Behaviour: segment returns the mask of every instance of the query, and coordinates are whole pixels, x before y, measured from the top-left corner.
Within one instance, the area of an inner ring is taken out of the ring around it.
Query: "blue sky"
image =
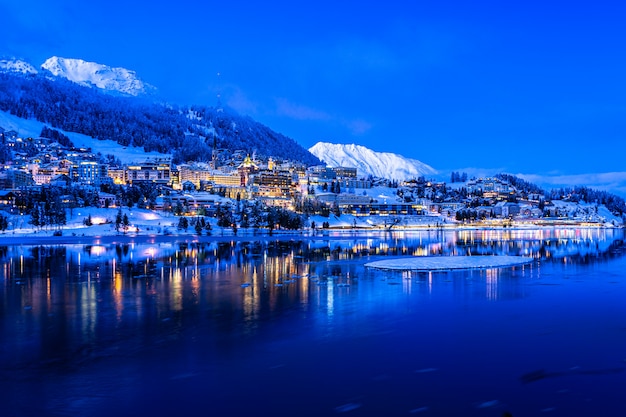
[[[0,54],[20,56],[38,67],[49,56],[76,58],[135,70],[142,79],[156,86],[168,100],[185,104],[215,105],[218,90],[224,103],[309,147],[319,141],[357,144],[418,159],[442,171],[476,168],[561,178],[584,178],[588,174],[624,172],[626,117],[626,5],[622,2],[543,2],[461,1],[315,2],[167,1],[98,1],[0,0],[0,14],[3,18]],[[623,174],[607,176],[623,182]]]

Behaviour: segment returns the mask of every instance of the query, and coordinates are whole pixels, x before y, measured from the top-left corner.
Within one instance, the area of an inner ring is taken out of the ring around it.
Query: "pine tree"
[[[35,204],[32,210],[31,211],[31,220],[30,222],[33,226],[38,227],[41,225],[41,216],[40,209],[38,204]]]
[[[122,224],[124,232],[125,234],[129,227],[129,220],[127,214],[124,214],[122,218]]]
[[[6,216],[0,214],[0,231],[4,232],[8,227],[8,221]]]
[[[177,228],[180,230],[183,230],[187,231],[187,230],[189,226],[188,220],[187,218],[183,216],[184,217],[180,217]]]
[[[120,208],[117,213],[115,223],[115,228],[118,233],[123,220],[122,212]]]

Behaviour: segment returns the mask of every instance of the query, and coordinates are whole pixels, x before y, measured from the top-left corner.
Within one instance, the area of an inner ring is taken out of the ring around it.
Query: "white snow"
[[[62,228],[63,236],[91,236],[89,237],[120,235],[124,232],[120,230],[119,232],[115,230],[115,220],[118,212],[118,208],[105,208],[84,207],[72,209],[66,209],[67,222]],[[126,233],[131,234],[140,233],[144,235],[169,233],[178,234],[177,226],[179,219],[170,213],[151,211],[152,210],[133,208],[134,209],[122,208],[122,213],[127,215],[130,226]],[[50,236],[55,232],[55,227],[37,228],[30,224],[31,217],[26,215],[16,215],[8,214],[9,229],[0,235],[0,239],[5,238],[27,237],[32,238]],[[84,221],[91,215],[92,226],[85,226]],[[190,227],[187,232],[192,234],[194,230]]]
[[[0,71],[15,72],[26,74],[36,74],[39,72],[32,65],[22,60],[17,59],[0,59]]]
[[[17,132],[19,136],[23,138],[34,137],[39,137],[44,123],[35,120],[27,119],[23,119],[6,112],[0,111],[0,126],[6,130],[13,130]]]
[[[463,269],[481,269],[498,268],[532,263],[533,259],[520,256],[426,256],[424,257],[415,257],[376,261],[365,264],[364,266],[379,269],[425,271]]]
[[[76,147],[91,148],[93,153],[100,153],[103,155],[112,154],[124,164],[139,162],[149,159],[162,158],[170,158],[171,154],[164,154],[152,151],[147,153],[143,148],[130,146],[124,147],[116,142],[109,140],[98,140],[86,135],[69,132],[64,132],[72,141]]]
[[[428,165],[418,160],[407,158],[397,154],[384,152],[376,152],[363,146],[352,144],[347,145],[319,142],[308,150],[331,167],[348,167],[357,168],[357,175],[361,177],[371,175],[376,177],[402,181],[425,176],[435,175],[437,171]]]
[[[41,68],[48,71],[55,76],[62,77],[81,85],[89,87],[95,86],[106,91],[120,93],[133,96],[139,96],[152,92],[155,88],[139,79],[134,71],[119,67],[115,68],[92,62],[88,62],[81,59],[72,59],[57,57],[55,56],[48,59],[42,64]]]
[[[142,148],[129,146],[125,147],[111,140],[98,140],[83,134],[65,131],[56,129],[70,138],[76,148],[91,148],[94,154],[100,153],[103,155],[112,154],[125,164],[145,161],[146,159],[163,158],[172,157],[168,154],[163,154],[156,152],[145,152]],[[5,112],[0,111],[0,126],[6,130],[15,130],[22,138],[35,137],[39,137],[43,127],[49,125],[35,120],[27,119],[23,119]]]
[[[604,223],[608,225],[618,225],[623,223],[621,218],[611,213],[605,206],[592,203],[576,202],[557,200],[552,200],[552,203],[558,210],[559,217],[579,220],[584,221],[584,220]]]

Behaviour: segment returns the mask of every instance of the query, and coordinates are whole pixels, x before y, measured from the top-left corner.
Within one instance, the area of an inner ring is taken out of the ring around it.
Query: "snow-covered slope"
[[[403,181],[422,176],[428,176],[436,174],[436,170],[418,160],[407,158],[394,153],[378,152],[373,151],[363,146],[352,144],[347,145],[319,142],[308,150],[323,161],[329,166],[334,167],[356,167],[358,176],[365,176],[370,175],[377,177]]]
[[[153,93],[156,89],[149,84],[145,83],[138,78],[135,72],[124,68],[114,68],[104,65],[79,59],[69,59],[54,56],[48,59],[42,64],[41,68],[48,71],[55,76],[62,77],[79,84],[90,87],[94,86],[108,92],[117,93],[134,96],[144,95]]]
[[[0,59],[0,71],[13,72],[21,73],[26,74],[36,74],[39,72],[32,65],[24,61],[19,59],[14,58],[12,59]]]
[[[126,164],[140,162],[150,158],[170,158],[172,154],[166,154],[155,152],[146,152],[143,148],[131,146],[125,147],[117,143],[110,140],[98,140],[86,135],[57,129],[62,133],[69,137],[75,147],[91,148],[93,153],[105,155],[112,154],[122,162]],[[39,137],[42,129],[47,124],[31,119],[23,119],[6,112],[0,111],[0,128],[17,131],[20,137],[24,138],[33,137]]]

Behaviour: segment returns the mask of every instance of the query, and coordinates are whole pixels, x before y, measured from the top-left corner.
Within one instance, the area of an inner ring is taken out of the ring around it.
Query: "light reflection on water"
[[[616,411],[610,384],[626,382],[622,373],[601,375],[601,382],[607,384],[604,394],[591,390],[589,404],[536,389],[563,380],[570,390],[588,388],[589,379],[550,378],[528,386],[520,385],[518,376],[545,366],[560,371],[575,366],[616,369],[622,367],[626,349],[626,311],[619,297],[625,295],[623,231],[607,229],[546,229],[538,230],[477,230],[379,233],[375,235],[337,234],[311,239],[171,241],[141,241],[111,244],[40,246],[0,246],[0,348],[1,391],[8,415],[47,414],[104,415],[123,405],[129,414],[150,410],[194,411],[202,406],[200,387],[213,393],[211,409],[216,416],[264,409],[274,415],[325,415],[348,409],[353,415],[403,415],[427,405],[430,415],[501,415],[507,408],[528,416],[540,412],[542,401],[558,403],[551,415],[570,415],[574,412]],[[447,272],[384,272],[365,268],[363,264],[382,257],[486,255],[524,255],[536,259],[531,264],[509,268]],[[256,387],[248,402],[236,401],[242,382]],[[282,407],[273,400],[276,389],[290,398]],[[185,404],[167,398],[166,389],[176,393]],[[414,369],[432,369],[426,378]],[[35,390],[41,401],[27,401]],[[590,331],[600,333],[581,342]],[[139,395],[151,391],[150,402]],[[487,407],[474,406],[497,398]],[[455,391],[455,401],[449,401],[449,390]]]

